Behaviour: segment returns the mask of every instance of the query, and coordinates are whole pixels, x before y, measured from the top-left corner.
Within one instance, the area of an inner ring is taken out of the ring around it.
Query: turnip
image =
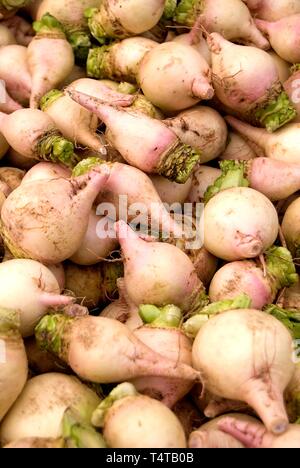
[[[19,320],[19,314],[13,310],[7,309],[1,303],[0,316],[0,336],[1,348],[0,371],[0,421],[1,421],[22,391],[27,379],[27,369],[28,367],[26,354],[23,342],[19,330],[20,323]]]
[[[266,34],[274,51],[282,58],[288,62],[292,63],[296,63],[300,61],[299,45],[300,17],[300,13],[298,14],[289,16],[274,22],[270,22],[263,20],[257,19],[256,24],[261,31]]]
[[[28,47],[28,64],[32,77],[32,87],[30,101],[30,108],[39,108],[40,99],[49,91],[54,88],[70,74],[74,65],[74,56],[72,48],[66,39],[61,23],[48,13],[40,21],[34,23],[34,27],[37,34]]]
[[[244,137],[256,143],[264,152],[267,157],[274,159],[281,160],[287,163],[293,163],[298,164],[300,160],[299,155],[298,147],[300,139],[300,124],[295,123],[291,123],[287,125],[273,134],[269,134],[266,130],[259,128],[253,127],[230,116],[229,115],[226,119],[230,126],[240,133]]]
[[[136,97],[131,95],[136,89],[129,84],[125,83],[116,83],[113,85],[114,82],[108,80],[104,80],[100,81],[94,79],[88,78],[81,78],[74,81],[70,84],[68,88],[70,91],[74,90],[83,93],[87,94],[112,105],[120,107],[127,107],[132,105]]]
[[[14,259],[0,264],[1,285],[0,292],[0,301],[2,306],[8,308],[16,310],[20,313],[20,318],[21,324],[20,329],[22,336],[31,336],[37,323],[42,316],[52,307],[67,305],[73,302],[73,298],[60,295],[60,287],[54,275],[43,265],[35,261]],[[22,295],[22,301],[19,300]]]
[[[30,43],[33,38],[34,32],[32,25],[23,18],[19,16],[14,16],[2,22],[1,25],[6,26],[10,32],[10,34],[14,36],[14,41],[9,43],[13,44],[17,43],[20,45],[26,46]],[[7,44],[0,44],[3,45],[9,45]]]
[[[64,365],[59,359],[48,352],[40,349],[34,337],[31,337],[26,339],[24,343],[25,345],[26,353],[30,370],[36,375],[38,375],[53,372],[68,373],[67,366]]]
[[[300,6],[298,0],[243,0],[247,5],[248,7],[256,17],[270,21],[275,21],[282,18],[299,13],[300,13]]]
[[[27,104],[30,97],[32,85],[32,81],[27,62],[27,48],[20,45],[8,45],[0,49],[0,79],[5,81],[7,91],[11,96],[15,100],[22,104]]]
[[[212,62],[213,82],[217,97],[230,113],[233,112],[249,122],[266,127],[271,133],[294,118],[296,113],[286,94],[283,89],[274,61],[266,52],[253,47],[248,47],[236,45],[226,40],[220,34],[214,33],[207,39],[212,52]]]
[[[47,115],[41,111],[36,109],[21,109],[9,115],[0,113],[0,129],[9,144],[17,151],[28,158],[52,161],[60,161],[67,165],[74,164],[78,157],[74,153],[74,147],[72,143],[64,138],[57,129],[52,119]]]
[[[280,435],[275,435],[270,432],[259,422],[241,421],[229,417],[222,419],[219,423],[219,429],[225,433],[230,435],[241,442],[246,448],[274,449],[285,448],[300,448],[300,426],[296,424],[288,426],[285,433]]]
[[[255,159],[256,155],[252,148],[249,145],[240,135],[234,132],[230,131],[228,135],[227,147],[220,157],[221,160],[246,160]]]
[[[90,49],[87,62],[87,70],[88,76],[100,79],[106,78],[121,81],[126,81],[135,83],[137,78],[139,67],[145,55],[151,50],[158,45],[155,41],[142,37],[133,37],[112,44]]]
[[[26,438],[16,441],[10,443],[2,448],[9,449],[43,449],[41,448],[48,449],[54,449],[65,448],[65,444],[62,438],[55,439],[51,438],[41,438],[35,437],[37,438]]]
[[[297,276],[291,255],[286,249],[279,247],[275,247],[266,252],[265,265],[265,273],[261,266],[253,261],[243,261],[228,263],[217,271],[211,282],[209,292],[209,297],[212,302],[221,301],[234,298],[243,293],[248,295],[251,299],[253,308],[260,310],[266,305],[272,303],[281,289],[293,285],[297,280]]]
[[[204,164],[216,158],[224,151],[226,146],[228,133],[226,124],[224,120],[218,112],[208,107],[198,106],[178,114],[175,118],[169,119],[164,121],[176,134],[183,143],[195,148],[201,152],[201,164]]]
[[[104,260],[117,248],[118,244],[117,240],[108,236],[98,236],[97,231],[100,222],[104,219],[96,214],[96,209],[93,208],[90,214],[89,218],[88,227],[84,237],[80,246],[76,252],[71,256],[70,260],[76,264],[86,266],[90,265],[94,265]]]
[[[168,408],[160,402],[145,395],[140,395],[130,383],[123,383],[112,390],[108,397],[102,402],[94,412],[92,420],[93,424],[99,427],[103,427],[103,434],[110,448],[186,448],[186,442],[183,428],[174,413]]]
[[[256,419],[247,415],[243,414],[229,414],[226,416],[222,416],[211,421],[203,425],[198,429],[190,434],[188,446],[193,449],[200,448],[223,448],[221,449],[228,448],[232,449],[235,448],[246,448],[239,440],[228,434],[226,434],[219,429],[219,424],[225,419],[229,417],[234,421],[243,421],[251,423],[253,422],[255,423],[258,421]]]
[[[217,270],[218,260],[203,247],[201,249],[193,251],[189,254],[190,258],[193,263],[195,269],[199,278],[205,286],[208,286]]]
[[[174,42],[167,42],[156,47],[145,55],[140,67],[138,81],[146,97],[155,105],[162,110],[168,112],[177,112],[192,106],[203,100],[213,98],[214,92],[211,83],[211,72],[207,63],[198,52],[193,49],[193,47]]]
[[[119,221],[116,226],[118,237],[121,247],[124,260],[125,274],[124,274],[126,290],[131,300],[138,306],[142,304],[152,304],[158,306],[164,306],[169,304],[173,304],[179,307],[184,311],[190,311],[199,307],[205,298],[205,292],[203,284],[199,279],[192,262],[186,254],[176,247],[170,244],[157,242],[147,242],[139,238],[138,234],[132,231],[128,225],[122,221]]]
[[[187,198],[192,186],[192,177],[188,179],[185,184],[178,184],[167,179],[161,176],[155,175],[151,175],[150,178],[162,202],[171,205],[174,203],[178,203],[183,204]]]
[[[85,15],[88,19],[88,24],[92,34],[100,43],[105,43],[107,39],[123,39],[127,37],[138,35],[151,29],[158,23],[164,11],[165,4],[165,0],[149,0],[146,4],[141,0],[130,0],[126,2],[119,0],[105,0],[100,3],[99,9],[93,8],[86,10]]]
[[[67,178],[71,177],[71,170],[64,166],[58,164],[47,162],[40,162],[28,171],[23,177],[21,181],[22,184],[32,182],[46,180],[44,181],[55,179],[63,178]],[[1,177],[1,169],[0,171],[0,179]]]
[[[206,249],[214,255],[225,260],[230,261],[240,260],[250,258],[254,258],[260,255],[273,245],[277,237],[279,228],[278,216],[274,206],[265,196],[255,190],[245,187],[239,187],[226,190],[218,194],[209,201],[204,210],[204,245]]]
[[[22,109],[22,106],[17,102],[13,99],[11,97],[7,92],[5,89],[4,94],[2,99],[1,97],[0,108],[0,112],[3,112],[9,114],[17,110]]]
[[[300,97],[299,91],[300,75],[300,71],[297,66],[295,66],[292,74],[289,78],[288,77],[284,83],[284,88],[295,108],[297,113],[297,115],[294,120],[294,122],[300,123],[300,102],[299,95]]]
[[[187,201],[193,203],[198,203],[203,202],[204,196],[208,188],[219,178],[221,174],[220,170],[212,167],[203,165],[199,165],[194,171],[192,177],[192,187],[190,192],[187,198]]]
[[[273,60],[277,69],[278,74],[281,82],[283,84],[288,80],[291,75],[291,73],[290,64],[277,55],[274,51],[269,51],[268,53],[269,55]],[[294,104],[292,100],[290,101]]]
[[[178,183],[185,183],[188,179],[195,165],[200,160],[200,153],[188,146],[181,143],[173,131],[167,128],[163,122],[146,116],[139,112],[112,107],[105,104],[100,100],[87,95],[83,93],[67,89],[67,93],[77,102],[96,114],[107,126],[110,131],[111,143],[121,154],[126,161],[131,165],[147,173],[156,173]]]
[[[0,26],[0,45],[1,47],[9,45],[16,44],[17,42],[15,37],[11,30],[4,24],[1,23]]]
[[[294,256],[294,257],[298,259],[300,255],[300,248],[299,250],[300,242],[300,233],[299,218],[299,214],[300,198],[297,198],[288,208],[284,216],[282,224],[282,229],[283,235],[287,243],[288,247]]]
[[[182,317],[181,311],[177,307],[170,305],[160,308],[149,305],[140,306],[140,314],[143,320],[146,325],[135,330],[134,333],[136,337],[151,349],[174,362],[187,364],[191,366],[192,362],[192,344],[190,340],[180,328]],[[142,377],[131,381],[138,391],[160,401],[170,408],[171,408],[191,390],[193,383],[185,381],[155,377]]]
[[[292,337],[283,324],[272,316],[256,310],[234,310],[217,315],[204,324],[200,330],[193,345],[193,366],[203,373],[204,384],[207,390],[220,397],[246,402],[255,410],[270,432],[277,434],[284,433],[288,428],[288,419],[283,399],[283,394],[291,379],[295,370],[295,365],[291,358]]]
[[[0,430],[1,444],[4,445],[24,438],[35,437],[57,438],[62,436],[62,418],[67,408],[71,408],[79,412],[80,416],[86,423],[90,422],[92,413],[100,402],[100,400],[96,394],[75,377],[57,373],[48,373],[33,378],[28,381],[22,393],[9,412],[3,421]]]
[[[16,258],[22,257],[35,259],[49,265],[58,263],[70,257],[77,251],[81,244],[88,226],[89,215],[93,204],[96,197],[103,188],[108,177],[108,172],[100,174],[92,171],[90,173],[78,178],[64,179],[51,179],[46,184],[43,180],[23,184],[10,195],[4,204],[1,215],[2,227],[2,234],[7,245]]]
[[[191,46],[202,55],[202,57],[206,60],[209,65],[211,65],[211,54],[209,48],[201,30],[200,29],[196,31],[192,31],[189,33],[187,33],[176,36],[173,40],[175,42]]]
[[[97,383],[113,383],[144,376],[170,377],[171,378],[192,381],[199,379],[199,373],[187,365],[174,362],[158,354],[145,345],[124,325],[118,321],[109,318],[88,316],[72,318],[61,315],[48,315],[42,319],[36,329],[36,337],[40,345],[56,355],[71,367],[74,372],[82,379]]]

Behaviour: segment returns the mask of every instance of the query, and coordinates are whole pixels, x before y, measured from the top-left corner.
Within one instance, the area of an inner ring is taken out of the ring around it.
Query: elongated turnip
[[[81,92],[87,94],[112,105],[120,107],[127,107],[132,105],[135,99],[131,94],[137,90],[133,87],[129,84],[126,83],[122,84],[123,83],[118,84],[108,80],[104,80],[100,81],[94,79],[88,78],[81,78],[74,81],[69,85],[69,89]]]
[[[79,178],[63,179],[53,179],[47,182],[39,181],[23,184],[9,196],[5,203],[1,213],[2,227],[2,233],[6,243],[16,258],[32,258],[47,264],[56,264],[70,257],[77,251],[81,244],[88,226],[89,215],[95,199],[104,186],[108,177],[108,172],[100,174],[92,171],[88,174]]]
[[[165,4],[165,0],[148,0],[146,4],[141,0],[130,0],[125,2],[121,0],[105,0],[100,3],[99,9],[93,8],[86,11],[85,15],[88,19],[88,24],[92,34],[100,43],[105,43],[107,39],[122,39],[128,37],[137,35],[150,30],[158,23],[164,11]]]
[[[282,18],[299,13],[300,13],[300,6],[298,0],[243,0],[254,15],[259,18],[264,19],[268,21],[275,21]]]
[[[298,259],[300,252],[299,248],[300,246],[300,223],[299,214],[300,198],[297,198],[288,208],[283,219],[282,226],[282,232],[290,250],[294,256]]]
[[[30,260],[23,260],[15,259],[0,264],[1,285],[0,290],[0,304],[4,307],[16,310],[20,313],[20,318],[21,324],[20,329],[22,336],[29,336],[33,334],[34,328],[42,316],[52,307],[67,305],[73,303],[73,298],[60,295],[60,287],[54,275],[45,266],[38,262]]]
[[[291,254],[284,248],[275,247],[266,252],[265,266],[266,270],[264,273],[262,266],[252,261],[244,261],[228,263],[217,271],[211,282],[209,292],[209,297],[212,302],[221,301],[234,298],[243,293],[248,295],[251,299],[252,303],[252,307],[259,310],[268,304],[272,303],[281,289],[293,285],[297,280],[296,270],[292,260]]]
[[[167,42],[156,47],[145,55],[140,67],[138,81],[146,97],[155,105],[164,111],[169,112],[173,112],[182,110],[192,106],[203,100],[213,98],[214,92],[211,83],[211,71],[205,59],[190,46],[184,45],[174,42]]]
[[[61,315],[49,315],[43,318],[36,328],[36,337],[40,345],[52,352],[66,362],[80,378],[97,383],[112,383],[143,376],[160,376],[191,381],[199,380],[199,373],[187,365],[174,362],[158,354],[145,345],[124,325],[116,320],[100,317],[91,316],[72,318]],[[110,365],[114,361],[114,366]]]
[[[125,274],[125,286],[130,299],[138,306],[142,304],[151,304],[159,306],[164,306],[170,304],[176,305],[185,311],[189,311],[194,308],[197,309],[201,304],[205,296],[204,286],[198,277],[192,262],[186,254],[176,247],[170,244],[155,242],[147,242],[139,238],[138,234],[132,231],[128,225],[121,220],[116,226],[118,236],[124,258]],[[173,267],[175,261],[176,268]]]
[[[205,233],[204,244],[207,250],[214,255],[227,261],[231,261],[257,257],[267,250],[275,241],[277,237],[279,228],[278,216],[274,206],[265,196],[255,190],[244,187],[228,189],[218,194],[209,201],[205,208],[204,215],[204,227]]]
[[[300,426],[297,424],[289,425],[285,433],[277,436],[271,433],[259,422],[241,421],[229,417],[222,419],[219,423],[219,429],[237,439],[247,448],[266,448],[270,449],[289,448],[300,448]]]
[[[27,104],[30,97],[32,85],[32,81],[27,62],[27,48],[20,45],[8,45],[0,49],[0,79],[5,80],[7,92],[17,101],[22,104]]]
[[[107,126],[110,131],[110,142],[121,154],[128,163],[147,173],[157,173],[173,181],[180,183],[185,183],[188,179],[195,165],[200,160],[200,153],[188,146],[181,143],[173,131],[167,128],[165,124],[158,120],[146,116],[139,112],[112,107],[105,104],[100,100],[92,97],[80,92],[68,89],[66,92],[77,102],[96,114]]]
[[[19,314],[13,310],[3,308],[1,303],[0,316],[0,344],[1,348],[0,359],[0,421],[1,421],[22,391],[27,379],[27,369],[28,367],[26,353],[19,329],[20,325]]]
[[[164,121],[168,127],[172,129],[183,143],[188,145],[200,151],[201,153],[201,164],[204,164],[216,158],[224,151],[226,146],[228,133],[226,124],[224,120],[218,112],[208,107],[198,106],[183,112],[174,118],[170,119]]]
[[[259,311],[246,309],[226,312],[216,316],[208,321],[200,330],[193,345],[193,365],[202,372],[206,388],[217,396],[246,402],[255,410],[270,432],[277,434],[284,433],[288,428],[288,419],[283,399],[283,393],[290,381],[295,370],[295,365],[291,358],[292,338],[287,329],[276,319],[272,316]],[[223,348],[220,354],[220,343]]]
[[[271,132],[284,125],[295,117],[296,112],[283,89],[277,70],[272,58],[265,52],[256,48],[236,45],[226,40],[220,34],[214,33],[209,36],[208,40],[212,53],[212,61],[213,83],[215,88],[216,96],[227,109],[252,123],[264,126]]]
[[[94,48],[90,50],[87,62],[87,70],[88,76],[100,79],[106,78],[119,81],[126,81],[134,83],[136,82],[140,64],[146,54],[151,50],[158,45],[155,41],[142,37],[133,37],[112,44]]]
[[[28,381],[22,393],[5,418],[1,426],[0,431],[1,444],[5,445],[9,443],[23,438],[32,437],[49,437],[57,438],[62,436],[62,427],[61,423],[65,410],[70,407],[77,410],[85,422],[89,423],[91,418],[92,413],[100,402],[100,400],[96,394],[75,377],[57,373],[48,373],[33,378]]]

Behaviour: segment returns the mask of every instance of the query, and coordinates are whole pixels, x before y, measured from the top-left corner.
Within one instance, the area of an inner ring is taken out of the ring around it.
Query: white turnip
[[[57,373],[48,373],[33,378],[28,381],[21,395],[11,409],[3,421],[0,430],[1,445],[5,445],[14,441],[29,437],[44,437],[57,438],[62,436],[62,426],[61,424],[64,413],[69,407],[77,411],[85,422],[89,423],[94,410],[101,401],[96,394],[75,377]]]
[[[177,112],[192,106],[203,100],[212,99],[214,92],[211,82],[211,71],[205,59],[190,46],[174,42],[167,42],[156,47],[147,54],[145,56],[141,64],[139,71],[138,81],[146,97],[155,105],[162,110],[168,112]]]
[[[22,391],[27,379],[27,371],[28,367],[26,353],[19,329],[20,323],[19,318],[19,314],[13,310],[3,308],[6,307],[1,304],[0,315],[0,342],[1,346],[0,365],[0,422],[16,400]]]
[[[216,96],[230,113],[234,113],[252,123],[264,126],[271,132],[284,125],[295,117],[296,113],[285,92],[280,81],[276,66],[273,60],[266,52],[253,47],[248,47],[236,45],[226,40],[220,34],[214,33],[208,37],[208,42],[212,52],[212,61],[213,83],[215,88]]]
[[[254,16],[268,21],[275,21],[282,18],[292,15],[300,13],[300,6],[298,0],[243,0],[251,11]]]
[[[79,248],[85,235],[88,225],[90,211],[96,197],[103,188],[110,172],[104,171],[100,174],[92,171],[82,177],[67,179],[62,178],[49,180],[46,184],[43,180],[23,184],[10,195],[4,204],[1,215],[2,225],[2,234],[7,245],[16,258],[31,258],[47,264],[56,264],[72,256]]]
[[[145,345],[123,324],[116,320],[103,317],[97,317],[89,316],[72,318],[61,315],[48,315],[42,319],[36,329],[36,337],[39,344],[59,357],[82,379],[97,383],[112,383],[143,376],[154,376],[176,378],[193,382],[200,378],[199,373],[187,365],[174,362],[158,354]]]
[[[77,102],[89,110],[93,112],[106,124],[110,131],[110,142],[114,148],[118,150],[124,159],[131,165],[147,173],[157,173],[173,181],[180,183],[185,183],[188,179],[195,165],[200,160],[200,153],[188,146],[181,143],[173,131],[167,128],[165,124],[157,119],[153,119],[137,111],[127,110],[106,105],[100,100],[92,97],[80,92],[68,89],[66,92]]]
[[[272,316],[256,310],[245,309],[225,312],[214,317],[204,324],[200,330],[193,345],[193,364],[195,368],[202,372],[205,388],[214,394],[221,397],[246,402],[255,410],[270,432],[277,434],[283,434],[288,428],[288,419],[284,405],[283,394],[291,379],[295,370],[295,365],[291,359],[292,337],[283,324]]]
[[[226,190],[218,194],[209,201],[206,206],[204,212],[204,244],[206,249],[214,255],[228,261],[233,261],[257,257],[267,250],[275,241],[277,237],[279,229],[278,215],[274,206],[265,196],[255,190],[245,187],[239,187]]]
[[[32,85],[32,81],[27,62],[27,48],[20,45],[8,45],[0,49],[0,79],[5,81],[7,91],[11,96],[15,100],[22,104],[27,104],[30,97]]]
[[[2,306],[8,308],[16,310],[20,313],[20,329],[22,336],[30,336],[34,333],[34,328],[42,316],[51,308],[67,305],[73,303],[73,298],[61,295],[59,285],[55,277],[50,270],[40,263],[32,260],[13,259],[0,264],[1,285],[0,290],[0,301]]]

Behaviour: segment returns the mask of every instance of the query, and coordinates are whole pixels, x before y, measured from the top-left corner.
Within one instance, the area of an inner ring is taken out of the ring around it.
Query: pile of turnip
[[[27,0],[2,0],[0,6],[0,448],[109,448],[113,449],[300,448],[300,22],[300,0]]]

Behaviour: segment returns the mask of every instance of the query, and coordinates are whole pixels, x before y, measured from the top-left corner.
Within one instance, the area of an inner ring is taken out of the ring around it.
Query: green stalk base
[[[224,161],[220,163],[220,167],[222,171],[222,175],[207,189],[204,195],[204,200],[206,204],[216,195],[222,191],[232,188],[239,187],[249,187],[249,182],[245,176],[246,170],[246,165],[244,162],[234,161]]]
[[[117,296],[118,292],[118,288],[117,283],[118,279],[124,277],[124,267],[122,262],[103,262],[101,266],[101,286],[102,296],[99,301],[105,303],[109,300],[113,300]]]
[[[79,415],[72,409],[68,408],[64,414],[62,422],[62,434],[65,440],[67,448],[107,448],[106,444],[102,435],[95,430],[92,426],[82,421]]]
[[[27,5],[32,1],[30,0],[1,0],[0,3],[0,8],[3,8],[9,11],[25,7]]]
[[[286,327],[290,331],[292,335],[294,340],[300,340],[300,311],[287,310],[273,304],[268,306],[264,310],[265,312],[271,315],[283,323]]]
[[[55,89],[53,89],[43,96],[41,100],[40,101],[40,109],[44,112],[48,111],[47,110],[55,101],[64,96],[64,94],[62,91]]]
[[[102,164],[106,163],[106,161],[101,159],[102,158],[94,157],[91,157],[84,159],[77,164],[74,168],[72,172],[72,177],[78,177],[84,175],[89,172],[93,169]]]
[[[45,134],[39,141],[36,148],[36,152],[38,159],[53,162],[60,162],[70,167],[74,167],[78,163],[79,159],[74,153],[74,147],[73,143],[67,140],[57,131],[53,130]]]
[[[174,182],[181,184],[185,184],[189,178],[196,164],[200,162],[201,153],[187,145],[179,143],[169,151],[167,155],[164,156],[157,170],[158,174]]]
[[[266,257],[266,264],[268,277],[270,278],[272,289],[275,295],[280,290],[287,287],[290,287],[298,281],[298,275],[290,251],[283,247],[279,247],[273,246],[265,253]]]
[[[46,13],[41,19],[40,21],[35,21],[33,24],[33,28],[35,32],[36,32],[38,36],[44,36],[42,35],[50,36],[54,35],[55,37],[59,37],[66,38],[63,26],[55,17],[48,13]]]
[[[98,9],[96,8],[88,8],[85,12],[85,16],[88,20],[88,25],[92,35],[100,44],[105,44],[108,40],[115,39],[124,39],[133,35],[129,32],[128,32],[111,12],[108,0],[102,0],[102,1]]]
[[[177,23],[189,27],[193,27],[198,17],[202,13],[204,6],[205,0],[181,0],[176,8],[173,20]]]
[[[77,63],[81,64],[85,64],[88,57],[89,51],[92,46],[92,40],[91,42],[92,37],[88,29],[83,28],[79,27],[70,28],[66,27],[66,36],[68,41],[71,45],[73,49],[75,57]]]
[[[0,335],[5,334],[19,330],[20,324],[20,315],[17,311],[10,309],[2,308],[1,306],[0,311]]]
[[[68,327],[77,318],[73,318],[59,314],[55,314],[53,315],[47,315],[43,317],[35,329],[35,333],[36,339],[41,349],[47,350],[57,356],[64,361],[66,357],[64,346],[64,335]]]
[[[110,45],[91,48],[88,54],[87,63],[87,75],[90,77],[100,79],[106,79],[104,78],[113,79],[114,77],[114,71],[113,66],[111,62],[111,52],[113,45],[114,44]]]
[[[162,19],[165,20],[172,20],[176,12],[177,4],[177,0],[166,0],[165,5],[164,11]]]
[[[182,314],[180,309],[174,305],[169,305],[162,307],[157,307],[153,305],[141,305],[139,308],[139,314],[144,323],[151,327],[156,328],[179,328],[182,321]]]
[[[285,92],[281,92],[277,99],[267,103],[264,107],[255,112],[255,117],[262,126],[266,128],[268,132],[272,133],[292,120],[296,117],[297,113],[295,109],[290,101],[288,96]]]

